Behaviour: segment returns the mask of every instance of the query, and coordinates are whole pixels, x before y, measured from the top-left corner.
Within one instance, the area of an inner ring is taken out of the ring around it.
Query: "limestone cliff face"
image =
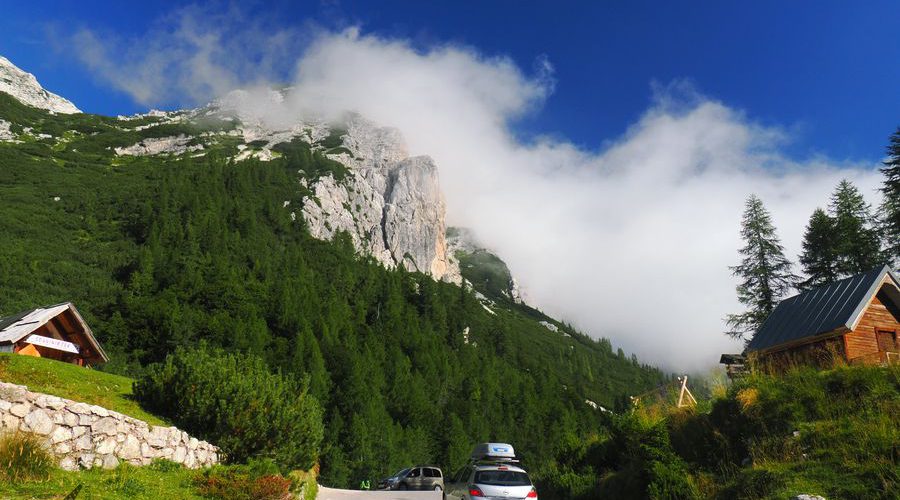
[[[60,113],[67,114],[80,113],[79,109],[69,101],[44,89],[33,75],[22,70],[4,57],[0,55],[0,91],[8,93],[23,103],[33,107],[44,109],[53,113]]]
[[[341,153],[329,156],[345,165],[351,172],[340,182],[330,176],[321,178],[310,187],[314,195],[305,200],[302,213],[312,235],[319,238],[330,239],[339,231],[346,231],[358,249],[389,267],[400,265],[409,270],[419,271],[449,282],[461,283],[458,263],[448,253],[445,238],[445,202],[440,188],[437,165],[427,156],[410,157],[398,130],[378,126],[358,116],[348,118]]]

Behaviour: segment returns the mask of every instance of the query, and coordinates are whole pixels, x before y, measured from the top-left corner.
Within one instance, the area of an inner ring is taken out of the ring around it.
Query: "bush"
[[[297,494],[299,499],[304,500],[315,500],[318,492],[317,473],[317,466],[313,470],[307,471],[292,471],[289,476],[293,483],[293,489]]]
[[[264,469],[253,466],[217,466],[205,470],[195,477],[195,483],[201,494],[207,497],[229,500],[283,500],[291,497],[290,490],[292,482],[279,474],[276,468],[274,473],[263,473]]]
[[[16,432],[0,436],[0,476],[11,482],[18,482],[32,480],[43,480],[47,478],[55,465],[55,458],[44,445],[43,439],[33,434],[20,432]]]
[[[244,462],[253,457],[264,457],[272,459],[285,469],[309,469],[316,463],[323,434],[320,408],[316,400],[307,393],[307,387],[270,371],[260,358],[230,353],[202,346],[195,349],[180,349],[167,357],[164,363],[152,365],[134,385],[134,396],[151,411],[170,419],[178,426],[219,446],[230,462]]]

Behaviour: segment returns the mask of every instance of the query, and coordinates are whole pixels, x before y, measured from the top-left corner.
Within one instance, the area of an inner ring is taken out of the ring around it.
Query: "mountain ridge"
[[[34,75],[19,68],[8,59],[0,55],[0,91],[8,93],[24,103],[34,107],[46,110],[52,113],[72,114],[81,112],[72,102],[58,95],[48,91],[41,86]]]
[[[0,230],[7,237],[0,253],[0,315],[38,305],[73,300],[113,360],[104,370],[134,376],[178,349],[204,344],[261,358],[270,368],[307,383],[311,394],[322,403],[327,434],[322,459],[323,483],[338,486],[389,473],[413,462],[432,462],[452,471],[467,458],[473,441],[510,440],[539,468],[570,436],[584,436],[598,426],[600,411],[586,401],[610,408],[621,407],[626,397],[657,385],[667,375],[615,351],[607,339],[595,340],[501,293],[476,295],[480,283],[452,284],[425,273],[439,253],[398,255],[411,265],[387,265],[358,248],[351,232],[334,230],[330,239],[315,238],[302,207],[313,203],[318,184],[328,181],[348,193],[370,187],[374,197],[399,209],[438,198],[428,160],[409,167],[394,141],[369,141],[374,149],[360,147],[366,134],[395,134],[378,126],[359,125],[359,133],[311,122],[292,128],[261,131],[218,109],[150,113],[128,117],[52,113],[25,105],[7,93],[0,93],[0,118],[8,122],[15,139],[0,141]],[[397,244],[443,214],[433,209],[430,214],[388,218],[401,226]],[[351,224],[360,210],[337,201],[333,212]],[[381,232],[386,210],[373,210],[372,227]],[[345,162],[372,163],[375,168],[353,172]],[[438,249],[440,231],[431,227],[429,246]],[[328,215],[320,223],[325,228],[335,219]]]

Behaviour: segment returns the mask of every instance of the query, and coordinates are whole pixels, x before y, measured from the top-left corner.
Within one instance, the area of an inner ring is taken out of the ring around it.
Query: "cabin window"
[[[879,351],[897,351],[897,335],[895,331],[879,330],[876,333],[878,347]]]

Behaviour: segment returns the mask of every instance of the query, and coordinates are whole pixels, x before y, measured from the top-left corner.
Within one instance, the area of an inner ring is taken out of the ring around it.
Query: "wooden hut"
[[[49,358],[82,366],[88,366],[108,362],[108,357],[73,304],[68,302],[60,304],[28,310],[18,314],[0,319],[0,352],[9,352],[26,355]]]
[[[900,330],[900,280],[889,267],[885,266],[813,289],[783,300],[770,315],[748,345],[747,354],[762,362],[813,361],[834,361],[835,356],[851,364],[884,364],[900,362],[900,349],[897,344]]]

